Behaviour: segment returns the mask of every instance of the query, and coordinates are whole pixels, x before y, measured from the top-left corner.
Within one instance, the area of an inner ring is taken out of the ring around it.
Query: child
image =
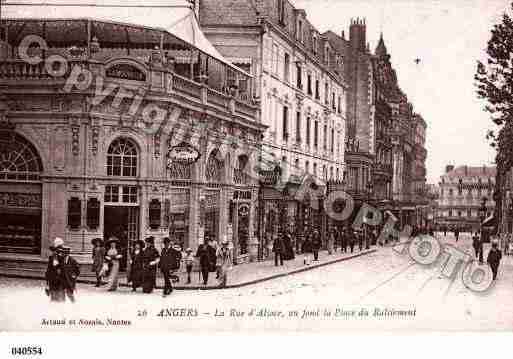
[[[193,252],[191,248],[187,248],[186,251],[186,255],[184,259],[185,264],[186,268],[187,276],[187,284],[190,284],[191,282],[191,273],[193,268],[194,258],[193,254],[191,253]]]

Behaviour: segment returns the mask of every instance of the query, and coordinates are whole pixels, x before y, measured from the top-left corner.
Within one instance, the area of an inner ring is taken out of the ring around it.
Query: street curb
[[[366,255],[378,251],[375,248],[367,250],[349,256],[311,265],[298,268],[283,273],[279,273],[256,279],[244,282],[226,285],[225,287],[213,286],[173,286],[173,290],[207,290],[230,289],[238,288],[263,282],[278,278],[300,273],[351,259]],[[43,276],[24,274],[8,274],[0,273],[0,277],[17,278],[29,279],[44,280]],[[80,279],[76,282],[86,284],[95,284],[96,280]],[[129,287],[131,286],[125,283],[121,283],[117,286]],[[156,289],[163,289],[163,286],[157,286]]]

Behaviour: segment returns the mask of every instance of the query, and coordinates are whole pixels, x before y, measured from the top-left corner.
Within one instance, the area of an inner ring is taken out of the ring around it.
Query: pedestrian
[[[363,247],[363,232],[360,228],[356,233],[358,243],[359,251],[362,251]]]
[[[283,251],[284,253],[283,241],[281,237],[281,235],[275,235],[275,237],[273,243],[272,251],[274,254],[274,258],[275,266],[276,266],[280,265],[278,264],[279,262],[282,267],[283,265]]]
[[[347,234],[349,247],[352,254],[353,253],[357,238],[354,230],[348,227]]]
[[[444,237],[446,237],[447,233],[447,226],[445,226],[443,227]]]
[[[142,286],[144,273],[143,268],[143,252],[145,245],[143,240],[137,240],[134,244],[134,248],[131,257],[130,264],[131,264],[130,268],[129,283],[131,282],[132,287],[132,291],[135,292],[138,287]]]
[[[347,250],[349,238],[349,233],[347,228],[343,228],[340,235],[341,239],[341,247],[343,252],[347,254]]]
[[[49,248],[51,253],[48,259],[48,263],[46,272],[45,276],[46,280],[46,286],[45,290],[46,294],[50,297],[50,301],[60,302],[65,300],[64,291],[60,276],[61,272],[61,267],[60,263],[61,259],[56,251],[62,247],[64,243],[62,239],[58,237],[56,237],[53,244]]]
[[[70,256],[71,248],[66,246],[62,246],[57,249],[57,255],[61,258],[60,262],[61,270],[60,275],[61,281],[65,296],[67,296],[72,303],[75,303],[75,298],[74,293],[76,286],[76,281],[80,273],[79,266],[76,260]]]
[[[454,230],[455,241],[458,242],[459,236],[459,232],[460,232],[457,226]]]
[[[168,295],[173,291],[172,284],[170,278],[170,272],[176,268],[177,266],[176,262],[178,258],[177,254],[175,249],[170,246],[171,242],[170,237],[164,237],[163,240],[164,247],[162,249],[160,255],[160,259],[158,264],[161,272],[163,274],[164,282],[163,297]]]
[[[487,258],[487,262],[490,266],[492,270],[493,276],[493,280],[496,280],[498,270],[502,256],[501,252],[498,248],[498,244],[497,240],[493,240],[492,243],[492,247],[489,252]]]
[[[219,248],[217,242],[215,241],[211,238],[209,238],[208,244],[209,244],[207,249],[210,259],[211,266],[210,267],[210,272],[215,272],[216,274],[216,279],[219,279],[219,269],[217,263],[217,253]]]
[[[304,265],[310,265],[311,259],[310,254],[311,256],[312,250],[312,245],[311,234],[306,234],[304,240],[302,244],[302,252],[304,255]]]
[[[320,250],[322,245],[322,241],[319,233],[318,230],[315,230],[313,235],[312,238],[312,242],[311,244],[314,257],[314,261],[318,261],[319,254],[319,250]]]
[[[179,243],[178,245],[176,242],[170,247],[172,248],[172,252],[174,255],[174,260],[172,263],[171,273],[170,276],[172,283],[178,283],[179,281],[179,275],[177,274],[180,268],[183,256],[182,251],[182,247]]]
[[[150,236],[145,239],[146,246],[142,253],[143,271],[143,281],[142,285],[144,293],[151,293],[155,287],[156,283],[156,274],[157,266],[160,260],[160,256],[154,244],[154,237]]]
[[[208,240],[204,240],[206,241],[198,247],[195,257],[198,258],[203,281],[203,284],[206,286],[208,283],[209,272],[211,272],[211,268],[216,265],[212,261],[210,250],[214,248],[208,244]]]
[[[334,229],[330,229],[332,230],[328,233],[327,243],[327,247],[328,253],[330,255],[334,253],[335,241],[335,236]]]
[[[194,261],[194,257],[192,253],[193,252],[191,248],[187,248],[186,250],[186,254],[184,258],[184,260],[187,276],[187,284],[191,284],[191,275],[193,267]]]
[[[102,239],[100,238],[94,238],[91,242],[93,246],[92,253],[92,258],[93,262],[92,267],[92,272],[94,272],[96,277],[96,282],[95,287],[100,287],[102,284],[102,270],[106,254]]]
[[[295,256],[292,242],[291,237],[288,232],[284,232],[283,235],[283,251],[282,256],[283,260],[293,260]]]
[[[218,249],[217,254],[217,263],[219,270],[219,287],[226,287],[227,283],[228,271],[231,270],[233,263],[233,259],[231,251],[228,240],[225,237],[222,242],[221,248]]]
[[[108,249],[106,253],[105,258],[110,267],[108,281],[107,291],[115,291],[117,290],[120,265],[120,260],[122,256],[118,249],[119,239],[112,237],[108,240],[107,245]]]

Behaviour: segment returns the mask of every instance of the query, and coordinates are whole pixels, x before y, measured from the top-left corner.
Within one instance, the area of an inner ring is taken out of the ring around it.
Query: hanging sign
[[[243,217],[248,215],[250,210],[249,205],[244,204],[239,207],[238,213],[240,217]]]
[[[188,144],[183,143],[173,147],[169,149],[167,154],[168,160],[168,168],[174,163],[178,163],[182,164],[189,165],[196,162],[200,158],[200,154],[198,150],[194,147]]]

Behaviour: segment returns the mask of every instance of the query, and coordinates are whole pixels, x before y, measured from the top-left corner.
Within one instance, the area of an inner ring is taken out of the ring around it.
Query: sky
[[[493,128],[488,114],[483,111],[483,102],[475,95],[474,78],[477,59],[484,59],[486,47],[492,25],[500,21],[502,14],[509,9],[509,1],[501,0],[380,0],[292,0],[295,7],[305,9],[309,20],[320,31],[331,30],[340,34],[343,29],[348,37],[350,18],[366,18],[367,30],[367,40],[374,52],[381,30],[398,78],[399,84],[414,106],[415,111],[421,114],[427,123],[426,146],[428,152],[427,165],[428,183],[437,183],[447,164],[462,165],[494,164],[495,153],[485,138],[487,129]],[[422,60],[418,65],[414,62],[415,57]]]
[[[486,46],[493,23],[499,22],[503,12],[509,9],[509,0],[290,0],[296,8],[305,8],[309,21],[322,32],[330,30],[340,34],[343,29],[348,36],[351,18],[365,18],[367,26],[367,40],[374,51],[381,32],[397,73],[400,86],[413,104],[415,111],[421,114],[428,125],[426,137],[428,183],[437,183],[447,164],[480,166],[493,164],[495,153],[485,138],[487,129],[494,128],[488,114],[483,111],[483,102],[475,95],[474,78],[477,59],[484,59]],[[101,4],[174,5],[187,3],[182,0],[48,0],[44,2]],[[3,0],[3,2],[40,2],[32,0]],[[417,57],[421,60],[419,64],[414,63]]]

